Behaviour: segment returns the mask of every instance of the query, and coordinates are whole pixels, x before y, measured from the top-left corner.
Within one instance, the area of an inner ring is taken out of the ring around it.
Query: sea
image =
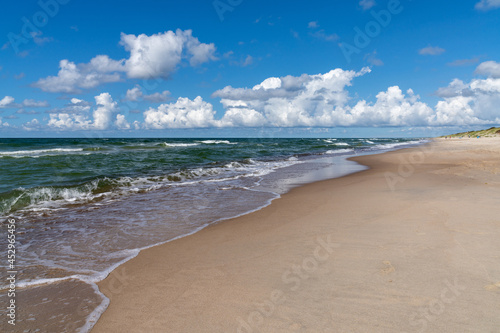
[[[120,272],[119,266],[134,257],[143,249],[195,233],[209,225],[263,208],[294,187],[363,170],[365,166],[346,160],[350,156],[371,154],[418,145],[427,141],[423,138],[404,139],[398,138],[336,138],[278,139],[274,138],[238,139],[99,139],[0,139],[0,248],[3,254],[0,287],[0,332],[89,332],[110,301],[96,285],[113,271]],[[16,302],[16,327],[4,320],[10,311],[7,307],[13,297]],[[8,261],[9,237],[15,227],[14,260]],[[10,281],[8,272],[15,272],[15,296],[9,295]]]

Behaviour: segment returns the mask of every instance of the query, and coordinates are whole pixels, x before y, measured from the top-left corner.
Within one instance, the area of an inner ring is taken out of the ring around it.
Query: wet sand
[[[99,286],[112,302],[91,332],[496,332],[500,331],[500,221],[498,206],[500,194],[500,138],[483,139],[439,140],[427,146],[368,156],[351,158],[371,169],[344,177],[305,185],[294,189],[262,210],[211,226],[193,235],[145,250],[110,274]]]

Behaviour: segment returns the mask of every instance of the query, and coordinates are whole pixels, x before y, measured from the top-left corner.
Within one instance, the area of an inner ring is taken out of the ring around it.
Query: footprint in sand
[[[383,261],[383,265],[384,263],[386,266],[385,268],[381,269],[381,273],[385,274],[389,274],[395,271],[395,269],[391,263],[390,261]]]
[[[487,285],[483,288],[487,290],[490,291],[495,291],[500,290],[500,282],[496,282],[498,283]]]

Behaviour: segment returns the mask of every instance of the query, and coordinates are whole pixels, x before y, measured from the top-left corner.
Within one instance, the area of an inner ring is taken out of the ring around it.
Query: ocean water
[[[293,187],[305,183],[334,177],[364,169],[355,163],[346,161],[345,156],[378,152],[423,143],[423,139],[330,139],[0,139],[0,223],[1,227],[0,248],[7,249],[7,223],[10,218],[16,221],[16,254],[18,319],[15,331],[87,332],[91,328],[109,302],[95,285],[123,262],[135,256],[142,249],[193,233],[212,223],[260,209]],[[3,275],[0,284],[0,316],[5,314],[7,280]],[[0,330],[7,332],[13,329],[2,320]]]

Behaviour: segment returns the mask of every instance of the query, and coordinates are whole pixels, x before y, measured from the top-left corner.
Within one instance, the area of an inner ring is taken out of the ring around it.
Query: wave
[[[231,142],[227,140],[201,140],[203,141],[198,141],[204,144],[229,144],[234,145],[238,143]]]
[[[338,142],[334,144],[337,146],[351,146],[347,143],[342,142]]]
[[[329,150],[324,153],[325,154],[329,155],[332,154],[344,154],[349,153],[354,151],[354,149],[339,149],[335,150]]]
[[[371,147],[374,149],[391,149],[402,146],[409,145],[414,145],[424,143],[428,141],[426,140],[413,140],[411,141],[400,142],[392,143],[381,144]]]
[[[165,142],[165,143],[161,144],[168,147],[184,147],[197,146],[200,144],[198,143],[169,143]]]
[[[54,148],[52,149],[48,149],[28,150],[12,151],[8,151],[0,152],[0,157],[15,157],[13,158],[31,157],[35,158],[38,157],[44,156],[63,155],[60,153],[68,153],[81,152],[85,150],[82,148]]]
[[[286,160],[268,161],[255,161],[250,159],[228,162],[220,166],[192,168],[163,175],[112,178],[104,177],[97,178],[82,184],[72,186],[20,188],[0,194],[0,216],[5,216],[14,212],[29,212],[37,214],[42,214],[47,211],[60,209],[70,205],[78,205],[110,199],[136,193],[143,193],[158,189],[164,186],[171,186],[190,185],[202,182],[219,182],[246,177],[260,177],[270,173],[277,169],[295,164],[301,163],[297,158],[291,157]]]

